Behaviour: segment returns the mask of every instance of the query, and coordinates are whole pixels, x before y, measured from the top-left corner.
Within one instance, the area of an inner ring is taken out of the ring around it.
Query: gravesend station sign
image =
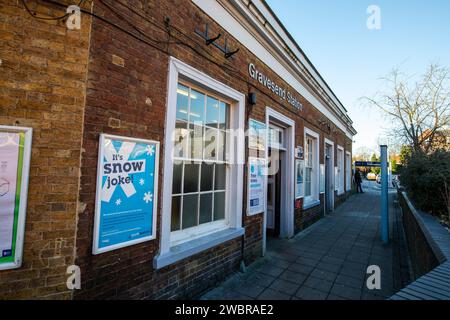
[[[303,105],[295,98],[293,96],[290,92],[284,89],[279,86],[265,75],[258,70],[253,63],[249,63],[248,69],[250,77],[256,80],[284,100],[285,100],[294,107],[300,110],[303,110]]]

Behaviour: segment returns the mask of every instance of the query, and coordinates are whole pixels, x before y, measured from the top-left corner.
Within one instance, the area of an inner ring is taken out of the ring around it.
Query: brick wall
[[[228,35],[228,43],[231,48],[241,48],[234,60],[228,60],[213,46],[207,47],[193,31],[209,22],[210,33],[228,34],[192,3],[184,0],[114,1],[94,0],[93,11],[111,23],[94,18],[82,14],[82,30],[68,32],[60,22],[37,21],[26,16],[26,12],[12,0],[1,6],[0,36],[9,44],[0,50],[6,66],[18,66],[23,72],[8,71],[0,75],[2,82],[1,100],[7,107],[0,110],[0,123],[31,126],[36,130],[33,148],[27,228],[25,244],[24,267],[17,271],[0,272],[0,296],[46,297],[50,296],[71,298],[71,294],[65,291],[65,268],[74,261],[82,269],[82,289],[74,293],[74,299],[112,298],[159,299],[189,298],[195,296],[237,269],[242,258],[249,264],[261,254],[262,214],[246,217],[246,186],[244,190],[243,223],[246,229],[243,258],[241,237],[159,270],[153,270],[153,258],[158,253],[161,218],[162,193],[160,188],[158,203],[157,238],[152,241],[94,256],[92,246],[99,134],[106,133],[156,140],[161,142],[160,160],[164,158],[164,146],[167,88],[168,60],[171,55],[242,93],[257,92],[258,103],[254,106],[246,105],[246,119],[265,120],[265,107],[269,106],[295,121],[296,145],[303,145],[303,127],[307,126],[321,134],[320,153],[323,164],[323,138],[327,137],[343,146],[348,140],[336,126],[319,123],[326,118],[298,94],[304,111],[298,111],[249,77],[247,71],[248,63],[252,62],[270,78],[285,87],[290,87],[242,45]],[[318,206],[296,216],[296,226],[305,227],[320,218],[323,207]],[[58,16],[62,10],[39,6],[40,10],[49,15]],[[159,164],[160,187],[164,178],[163,160]],[[63,243],[61,253],[54,250],[55,243]],[[24,290],[11,291],[13,284]],[[44,257],[44,265],[39,267],[40,257]],[[37,74],[27,73],[30,67]],[[246,185],[247,165],[244,180]],[[18,56],[17,51],[25,53]]]
[[[86,70],[88,55],[90,20],[87,16],[82,21],[82,30],[68,31],[63,21],[43,21],[32,18],[16,0],[2,0],[0,6],[0,58],[3,62],[0,66],[0,124],[33,127],[33,135],[24,249],[23,264],[20,269],[0,271],[0,299],[9,298],[27,298],[31,297],[69,299],[72,294],[66,290],[66,267],[74,263],[74,254],[78,183],[83,115],[84,110]],[[37,7],[31,6],[39,15],[60,16],[66,12],[40,3]]]
[[[194,33],[195,28],[209,23],[211,33],[219,32],[226,34],[223,30],[190,2],[170,1],[147,1],[145,7],[141,1],[128,1],[129,8],[118,3],[111,6],[116,12],[119,8],[121,17],[114,14],[105,4],[95,1],[94,12],[126,30],[131,30],[127,20],[145,30],[146,37],[139,36],[152,44],[145,43],[129,36],[118,28],[97,20],[93,21],[91,51],[83,143],[84,150],[82,158],[80,201],[85,209],[79,215],[77,246],[77,264],[81,266],[83,277],[83,289],[75,294],[75,298],[184,298],[196,295],[231,272],[236,270],[241,257],[241,238],[237,239],[159,270],[153,270],[152,261],[158,250],[161,221],[161,191],[159,195],[158,227],[156,240],[96,256],[91,255],[98,139],[101,132],[157,140],[161,142],[161,153],[164,151],[164,131],[166,110],[168,62],[169,56],[174,56],[241,92],[257,91],[259,101],[255,107],[247,106],[246,119],[265,120],[265,107],[270,106],[289,117],[294,118],[296,125],[296,144],[303,145],[303,127],[305,123],[333,139],[338,135],[345,139],[342,132],[323,131],[316,120],[320,115],[306,100],[301,99],[306,109],[300,113],[256,83],[252,83],[246,73],[248,62],[257,63],[259,69],[282,85],[283,80],[260,62],[239,43],[228,37],[230,47],[240,47],[240,51],[234,60],[226,61],[216,48],[206,46]],[[261,254],[262,214],[247,218],[244,211],[243,224],[246,228],[245,241],[245,260],[248,264]],[[320,210],[310,210],[305,223],[313,223]],[[118,66],[113,63],[113,55],[123,58],[124,66]],[[164,177],[164,169],[160,160],[160,178],[161,185]],[[170,17],[170,27],[161,28]],[[168,43],[152,42],[148,39],[157,39]],[[246,189],[244,193],[244,210],[246,210]],[[144,103],[148,98],[153,102],[150,106]],[[170,30],[170,38],[166,30]],[[245,182],[247,173],[245,168]]]

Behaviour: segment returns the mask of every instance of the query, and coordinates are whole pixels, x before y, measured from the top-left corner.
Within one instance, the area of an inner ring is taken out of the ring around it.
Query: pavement
[[[400,213],[397,206],[395,190],[391,189],[389,194],[390,214],[390,245],[383,245],[380,238],[380,187],[374,182],[365,181],[363,184],[364,194],[356,194],[352,196],[332,213],[290,239],[268,239],[266,256],[259,259],[248,267],[245,273],[238,272],[216,287],[199,298],[203,300],[299,300],[379,300],[388,298],[410,282],[408,259]],[[368,275],[367,268],[373,265],[379,266],[381,271],[381,289],[369,290],[366,284]]]

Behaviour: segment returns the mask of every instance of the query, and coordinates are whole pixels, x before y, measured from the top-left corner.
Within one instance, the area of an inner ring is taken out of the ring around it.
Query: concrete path
[[[396,205],[396,195],[393,189],[390,194],[390,226],[391,244],[383,246],[380,239],[380,188],[375,182],[365,182],[365,193],[352,196],[333,213],[291,239],[270,239],[267,246],[268,251],[265,257],[260,259],[247,268],[247,273],[236,273],[219,286],[203,295],[200,299],[216,299],[221,300],[244,299],[281,300],[296,299],[319,300],[355,299],[362,300],[386,299],[409,282],[409,272],[401,219]],[[366,285],[367,269],[371,264],[381,267],[381,290],[369,290]]]

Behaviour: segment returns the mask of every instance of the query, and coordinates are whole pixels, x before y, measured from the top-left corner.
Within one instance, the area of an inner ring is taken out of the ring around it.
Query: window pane
[[[201,191],[211,191],[213,188],[214,166],[214,164],[208,163],[202,163],[201,170]]]
[[[188,140],[189,132],[187,128],[187,123],[182,121],[176,121],[174,139],[174,156],[177,157],[187,157],[188,155],[187,150],[188,152]]]
[[[188,98],[189,92],[189,88],[180,84],[178,84],[177,93],[177,107],[176,118],[179,119],[187,121],[188,119],[188,103],[189,99]]]
[[[197,125],[203,125],[204,123],[204,119],[205,99],[205,95],[195,90],[191,89],[190,111],[190,115],[189,119],[190,123],[193,123]]]
[[[202,159],[203,157],[203,127],[199,126],[195,126],[191,124],[190,127],[190,143],[191,153],[190,157],[194,159]]]
[[[206,115],[206,125],[212,127],[217,128],[219,121],[219,102],[218,100],[208,96],[207,98]]]
[[[305,182],[305,196],[311,196],[311,182]]]
[[[181,163],[177,164],[174,164],[173,171],[173,184],[172,193],[175,194],[179,194],[183,191],[181,191],[182,177],[182,172],[183,164]]]
[[[199,180],[199,169],[200,165],[195,163],[185,163],[184,176],[184,193],[198,192],[199,188],[198,184]]]
[[[226,188],[226,165],[222,164],[216,164],[215,167],[215,190],[225,190]]]
[[[209,194],[202,194],[200,200],[200,211],[199,224],[210,222],[212,221],[212,193],[207,193]]]
[[[230,114],[229,116],[230,110],[230,106],[227,104],[223,102],[220,102],[220,117],[219,128],[222,129],[229,129],[229,120]]]
[[[182,225],[182,229],[184,229],[198,225],[197,224],[198,200],[198,194],[193,194],[195,195],[191,195],[183,196],[183,206]]]
[[[216,160],[217,156],[217,136],[218,130],[215,129],[205,128],[205,142],[204,140],[205,146],[205,157],[203,158],[210,160]]]
[[[227,132],[223,131],[219,131],[218,138],[218,145],[217,149],[218,155],[218,161],[224,161],[224,162],[228,160],[228,156],[226,147],[227,139]]]
[[[172,197],[171,220],[171,231],[175,231],[180,229],[180,214],[181,196],[174,196],[176,197]]]
[[[214,193],[214,221],[220,220],[225,218],[225,192],[218,192]]]

